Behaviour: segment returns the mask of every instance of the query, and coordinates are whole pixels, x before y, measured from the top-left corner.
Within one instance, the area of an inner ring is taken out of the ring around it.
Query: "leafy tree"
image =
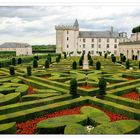
[[[100,61],[97,61],[96,64],[96,70],[100,70],[101,69],[101,65]]]
[[[91,58],[90,52],[88,52],[88,60],[92,59]]]
[[[89,66],[93,66],[93,59],[91,57],[89,61]]]
[[[13,58],[12,57],[11,64],[15,66],[16,64],[16,60],[17,59]]]
[[[135,60],[135,55],[132,55],[132,60]]]
[[[129,69],[130,67],[130,63],[128,59],[126,62],[126,69]]]
[[[45,61],[45,68],[49,68],[50,63],[48,59]]]
[[[38,63],[37,59],[34,59],[33,62],[33,68],[37,68],[38,67]]]
[[[18,58],[18,64],[21,64],[22,63],[22,59],[20,58]]]
[[[99,93],[97,95],[98,98],[103,98],[106,93],[106,79],[105,81],[104,77],[101,77],[99,80],[98,87],[99,85]]]
[[[140,26],[136,26],[138,27],[134,27],[132,30],[132,33],[135,33],[140,32]]]
[[[9,72],[11,76],[15,75],[15,70],[14,66],[10,66],[9,68]]]
[[[77,80],[75,79],[71,79],[70,84],[70,94],[74,96],[77,94]]]
[[[139,65],[139,70],[140,68],[140,62],[138,63]]]
[[[126,60],[126,59],[125,55],[122,55],[121,58],[121,62],[125,62]]]
[[[51,58],[50,54],[48,54],[47,58],[50,64],[51,64],[52,59]]]
[[[77,69],[77,64],[75,60],[72,65],[72,67],[74,70]]]
[[[2,68],[2,63],[0,61],[0,68]]]
[[[27,75],[30,76],[32,75],[32,70],[31,66],[27,66]]]

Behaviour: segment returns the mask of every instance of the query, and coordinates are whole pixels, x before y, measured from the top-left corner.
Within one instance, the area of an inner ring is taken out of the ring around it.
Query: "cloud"
[[[73,24],[75,19],[78,19],[80,26],[81,30],[109,30],[110,26],[114,26],[114,30],[119,32],[124,31],[128,32],[130,35],[132,27],[139,25],[140,23],[138,22],[140,18],[140,8],[136,6],[1,6],[0,9],[0,43],[3,43],[7,41],[27,42],[31,44],[55,44],[55,25],[62,24],[66,25]]]

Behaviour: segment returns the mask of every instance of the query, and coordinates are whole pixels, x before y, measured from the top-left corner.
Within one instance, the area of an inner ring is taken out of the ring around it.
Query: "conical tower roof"
[[[74,25],[77,29],[79,26],[79,24],[77,18],[74,23]]]

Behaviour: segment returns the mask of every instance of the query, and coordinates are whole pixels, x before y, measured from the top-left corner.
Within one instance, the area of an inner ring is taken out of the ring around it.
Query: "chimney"
[[[113,33],[113,26],[111,26],[111,33]]]

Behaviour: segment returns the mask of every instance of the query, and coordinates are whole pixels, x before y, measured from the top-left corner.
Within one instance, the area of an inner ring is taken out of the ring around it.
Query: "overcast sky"
[[[66,25],[73,24],[75,19],[77,19],[79,23],[80,27],[80,30],[109,30],[111,25],[112,26],[113,26],[115,31],[121,32],[124,31],[128,33],[129,34],[131,33],[131,29],[135,26],[140,25],[140,8],[137,6],[37,6],[33,7],[29,6],[24,6],[12,7],[14,6],[5,7],[1,6],[0,9],[0,44],[4,43],[5,42],[24,42],[32,44],[55,44],[55,25],[62,24]]]

